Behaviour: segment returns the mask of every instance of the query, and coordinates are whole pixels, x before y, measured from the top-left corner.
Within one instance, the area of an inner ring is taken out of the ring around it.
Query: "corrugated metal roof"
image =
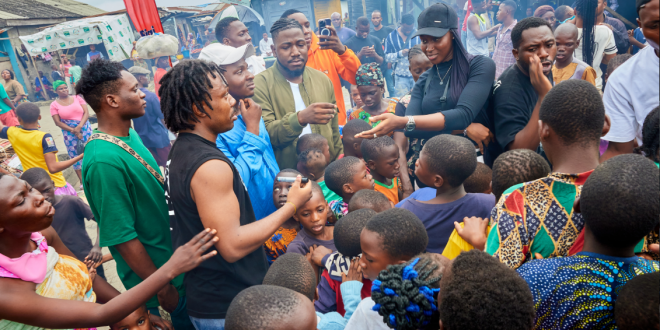
[[[0,11],[0,19],[26,19],[27,17],[16,15],[8,12],[2,11]]]
[[[83,17],[88,16],[102,14],[107,12],[103,10],[88,4],[83,3],[78,1],[70,0],[35,0],[44,4],[70,12],[83,16]]]

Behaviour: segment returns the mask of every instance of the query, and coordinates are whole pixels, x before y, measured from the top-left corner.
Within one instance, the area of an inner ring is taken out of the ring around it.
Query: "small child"
[[[394,142],[392,138],[388,136],[384,136],[362,142],[361,149],[364,159],[373,177],[375,185],[375,190],[384,194],[389,200],[395,204],[404,197],[400,179],[398,177],[400,168],[399,159],[400,155],[398,146]]]
[[[373,210],[377,213],[393,208],[393,204],[385,195],[380,192],[373,190],[368,190],[364,189],[357,192],[351,199],[349,203],[348,210],[349,214],[357,210],[364,209],[369,209]]]
[[[473,193],[492,194],[492,171],[490,167],[483,163],[477,161],[477,165],[475,171],[463,182],[464,188],[466,193]]]
[[[120,321],[110,325],[110,330],[156,330],[157,328],[153,326],[150,320],[149,316],[149,312],[146,307],[146,305],[143,305],[135,311]]]
[[[316,182],[311,181],[312,187],[312,197],[303,205],[299,207],[293,217],[300,225],[302,228],[288,246],[287,253],[296,253],[304,255],[310,253],[310,247],[316,245],[326,247],[334,252],[336,249],[333,238],[333,228],[325,225],[328,218],[328,204],[324,198],[321,188]]]
[[[473,250],[460,254],[445,271],[440,282],[440,292],[438,296],[438,309],[440,321],[440,329],[500,330],[529,330],[533,328],[535,315],[534,306],[531,293],[525,282],[518,274],[484,252]]]
[[[62,173],[63,170],[71,166],[83,158],[83,153],[76,157],[65,161],[59,162],[57,158],[57,154],[58,150],[54,140],[50,133],[39,131],[39,125],[38,121],[41,120],[40,109],[35,103],[22,103],[16,109],[18,120],[21,126],[15,127],[7,127],[0,123],[0,138],[8,139],[12,145],[21,162],[24,171],[36,167],[42,168],[48,172],[55,184],[55,195],[66,195],[77,196],[75,189],[66,181]]]
[[[595,70],[588,64],[579,59],[574,56],[574,52],[578,47],[581,41],[579,37],[578,29],[575,24],[562,24],[554,30],[557,47],[557,53],[555,58],[555,62],[552,68],[552,75],[555,85],[565,80],[572,79],[584,80],[596,86],[596,81],[597,75]]]
[[[337,222],[334,228],[335,245],[338,252],[323,258],[324,269],[321,275],[317,289],[318,293],[318,299],[315,303],[315,307],[317,311],[325,313],[335,311],[342,315],[346,316],[346,307],[344,304],[343,293],[341,289],[343,273],[347,273],[351,267],[358,263],[357,257],[361,255],[360,239],[360,235],[367,222],[377,213],[367,208],[349,213]],[[368,279],[364,279],[360,300],[370,296],[371,281]]]
[[[286,254],[273,263],[269,269],[263,281],[263,285],[271,285],[287,288],[304,295],[312,301],[315,301],[316,289],[316,274],[313,268],[305,257],[298,254]],[[319,319],[317,326],[318,330],[343,329],[361,300],[360,293],[364,286],[362,282],[362,275],[357,260],[344,273],[340,274],[341,281],[340,285],[343,296],[343,302],[346,307],[346,314],[343,316],[336,312],[321,313],[317,311],[316,314]]]
[[[368,173],[367,168],[364,162],[358,158],[351,156],[346,156],[331,163],[326,169],[325,176],[325,180],[327,187],[338,195],[342,197],[342,200],[329,202],[329,206],[333,213],[333,218],[335,222],[348,213],[348,203],[356,192],[363,189],[374,190],[374,182],[371,175]]]
[[[327,187],[324,176],[325,176],[325,171],[327,164],[326,159],[322,151],[318,149],[307,149],[299,154],[297,168],[302,174],[304,176],[319,184],[323,192],[324,197],[327,202],[341,200],[341,197],[329,189]]]
[[[477,161],[475,149],[470,141],[462,137],[447,135],[438,135],[428,140],[422,149],[416,165],[416,176],[423,183],[436,190],[436,197],[427,201],[421,201],[414,199],[409,199],[400,207],[412,211],[424,224],[431,238],[427,248],[427,252],[442,253],[454,228],[454,222],[461,222],[466,217],[473,217],[488,218],[495,203],[494,195],[466,193],[462,183],[475,171]]]
[[[319,134],[314,133],[310,134],[306,134],[301,136],[298,140],[296,147],[297,154],[299,155],[303,152],[310,149],[316,149],[320,150],[325,158],[326,163],[325,165],[329,164],[332,160],[330,155],[328,142],[326,138]]]
[[[89,269],[94,269],[96,265],[101,262],[102,255],[102,251],[99,245],[100,239],[100,233],[98,225],[96,243],[93,245],[85,227],[85,219],[96,221],[89,206],[78,197],[54,194],[55,189],[53,181],[46,171],[39,167],[29,169],[22,174],[21,179],[24,180],[31,186],[42,194],[47,201],[51,203],[55,210],[55,214],[51,225],[55,230],[65,245],[76,257],[79,260],[87,265]],[[96,270],[97,275],[105,279],[103,266]]]
[[[614,311],[615,323],[619,330],[656,329],[660,329],[660,316],[658,312],[658,307],[660,303],[658,292],[660,292],[660,272],[657,272],[638,276],[627,282],[620,290],[615,304]]]
[[[415,256],[424,252],[428,243],[429,238],[423,224],[414,214],[407,210],[394,208],[375,215],[369,220],[360,235],[360,245],[362,253],[360,264],[365,279],[376,280],[381,272],[391,265],[396,265],[406,263]],[[375,303],[370,296],[361,301],[351,319],[347,325],[346,330],[373,329],[387,329],[380,316],[372,309]]]
[[[226,313],[224,328],[228,330],[244,329],[249,330],[267,329],[272,330],[302,330],[317,329],[317,323],[318,317],[315,313],[312,302],[302,294],[281,286],[265,285],[256,285],[243,290],[233,299]]]
[[[301,227],[293,217],[284,222],[284,223],[264,244],[264,248],[269,264],[271,264],[280,256],[286,253],[288,246],[295,239]],[[288,182],[280,182],[276,179],[279,177],[288,178],[295,178],[302,173],[292,169],[284,169],[277,174],[273,186],[273,201],[277,209],[278,209],[285,205],[287,201],[288,193],[293,184]]]
[[[635,247],[658,223],[660,215],[660,175],[654,163],[640,155],[627,154],[614,157],[600,164],[587,179],[582,188],[580,199],[576,201],[574,208],[581,213],[584,220],[584,243],[582,251],[574,256],[528,261],[516,270],[528,284],[532,293],[537,314],[535,327],[541,329],[566,329],[571,328],[594,329],[615,328],[614,305],[622,287],[635,276],[660,271],[660,262],[635,257]]]
[[[347,122],[343,129],[342,141],[344,149],[343,157],[350,156],[356,157],[362,160],[363,156],[361,150],[361,145],[364,139],[362,138],[355,138],[355,135],[368,130],[372,128],[369,124],[362,120],[356,119]]]

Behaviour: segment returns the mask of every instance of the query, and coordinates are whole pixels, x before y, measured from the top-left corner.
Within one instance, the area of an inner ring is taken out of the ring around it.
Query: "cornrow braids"
[[[438,284],[442,276],[439,262],[433,260],[432,254],[425,254],[414,258],[407,263],[396,265],[391,265],[379,274],[378,278],[372,282],[371,297],[376,304],[371,308],[383,317],[383,322],[391,328],[399,330],[414,330],[423,328],[434,320],[437,325],[437,299],[440,289]]]
[[[411,48],[410,49],[408,53],[408,59],[409,61],[416,56],[420,55],[424,55],[426,56],[422,50],[420,44],[416,45]]]
[[[288,18],[285,17],[278,19],[272,26],[270,30],[271,35],[274,41],[276,39],[280,32],[293,28],[297,28],[301,30],[303,30],[302,26],[298,21]]]
[[[577,0],[575,3],[575,8],[577,12],[577,15],[581,17],[583,21],[583,30],[581,43],[582,47],[582,60],[590,66],[593,66],[593,61],[595,54],[596,47],[595,46],[595,35],[596,11],[598,4],[598,0]]]
[[[639,147],[635,148],[634,152],[645,156],[655,162],[660,162],[660,154],[659,150],[660,146],[660,107],[656,107],[648,114],[643,123],[642,138],[643,145]]]
[[[202,60],[183,60],[163,76],[159,93],[161,100],[161,109],[163,113],[165,122],[167,127],[174,132],[187,129],[193,129],[195,125],[190,122],[199,122],[193,111],[193,105],[204,114],[209,115],[204,108],[204,103],[209,109],[213,109],[210,102],[211,96],[208,89],[212,88],[212,83],[209,75],[214,78],[219,75],[226,87],[228,84],[223,74],[225,70],[214,63]]]

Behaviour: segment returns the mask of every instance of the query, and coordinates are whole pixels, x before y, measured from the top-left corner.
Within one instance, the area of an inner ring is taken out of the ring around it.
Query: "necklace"
[[[438,84],[442,85],[444,84],[444,80],[447,76],[451,69],[453,65],[453,63],[452,63],[444,76],[445,77],[440,77],[440,75],[438,67],[436,65],[436,71],[440,80],[440,83]]]

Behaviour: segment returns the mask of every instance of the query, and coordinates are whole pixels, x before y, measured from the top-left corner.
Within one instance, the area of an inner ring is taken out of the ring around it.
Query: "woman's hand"
[[[492,132],[486,127],[481,124],[477,123],[472,123],[466,128],[467,137],[476,142],[482,154],[484,154],[484,147],[488,147],[488,145],[493,139],[494,141],[494,136]]]
[[[376,116],[372,116],[369,120],[371,124],[376,122],[381,121],[377,126],[370,130],[355,135],[355,138],[360,138],[371,139],[389,134],[391,131],[398,129],[404,129],[408,121],[408,117],[401,117],[391,113],[387,113]]]
[[[210,253],[204,254],[203,253],[215,244],[219,239],[216,235],[217,231],[208,228],[198,234],[186,244],[176,249],[171,257],[163,267],[168,266],[174,273],[173,278],[181,274],[189,271],[195,268],[204,261],[218,254],[217,250],[211,251]]]

